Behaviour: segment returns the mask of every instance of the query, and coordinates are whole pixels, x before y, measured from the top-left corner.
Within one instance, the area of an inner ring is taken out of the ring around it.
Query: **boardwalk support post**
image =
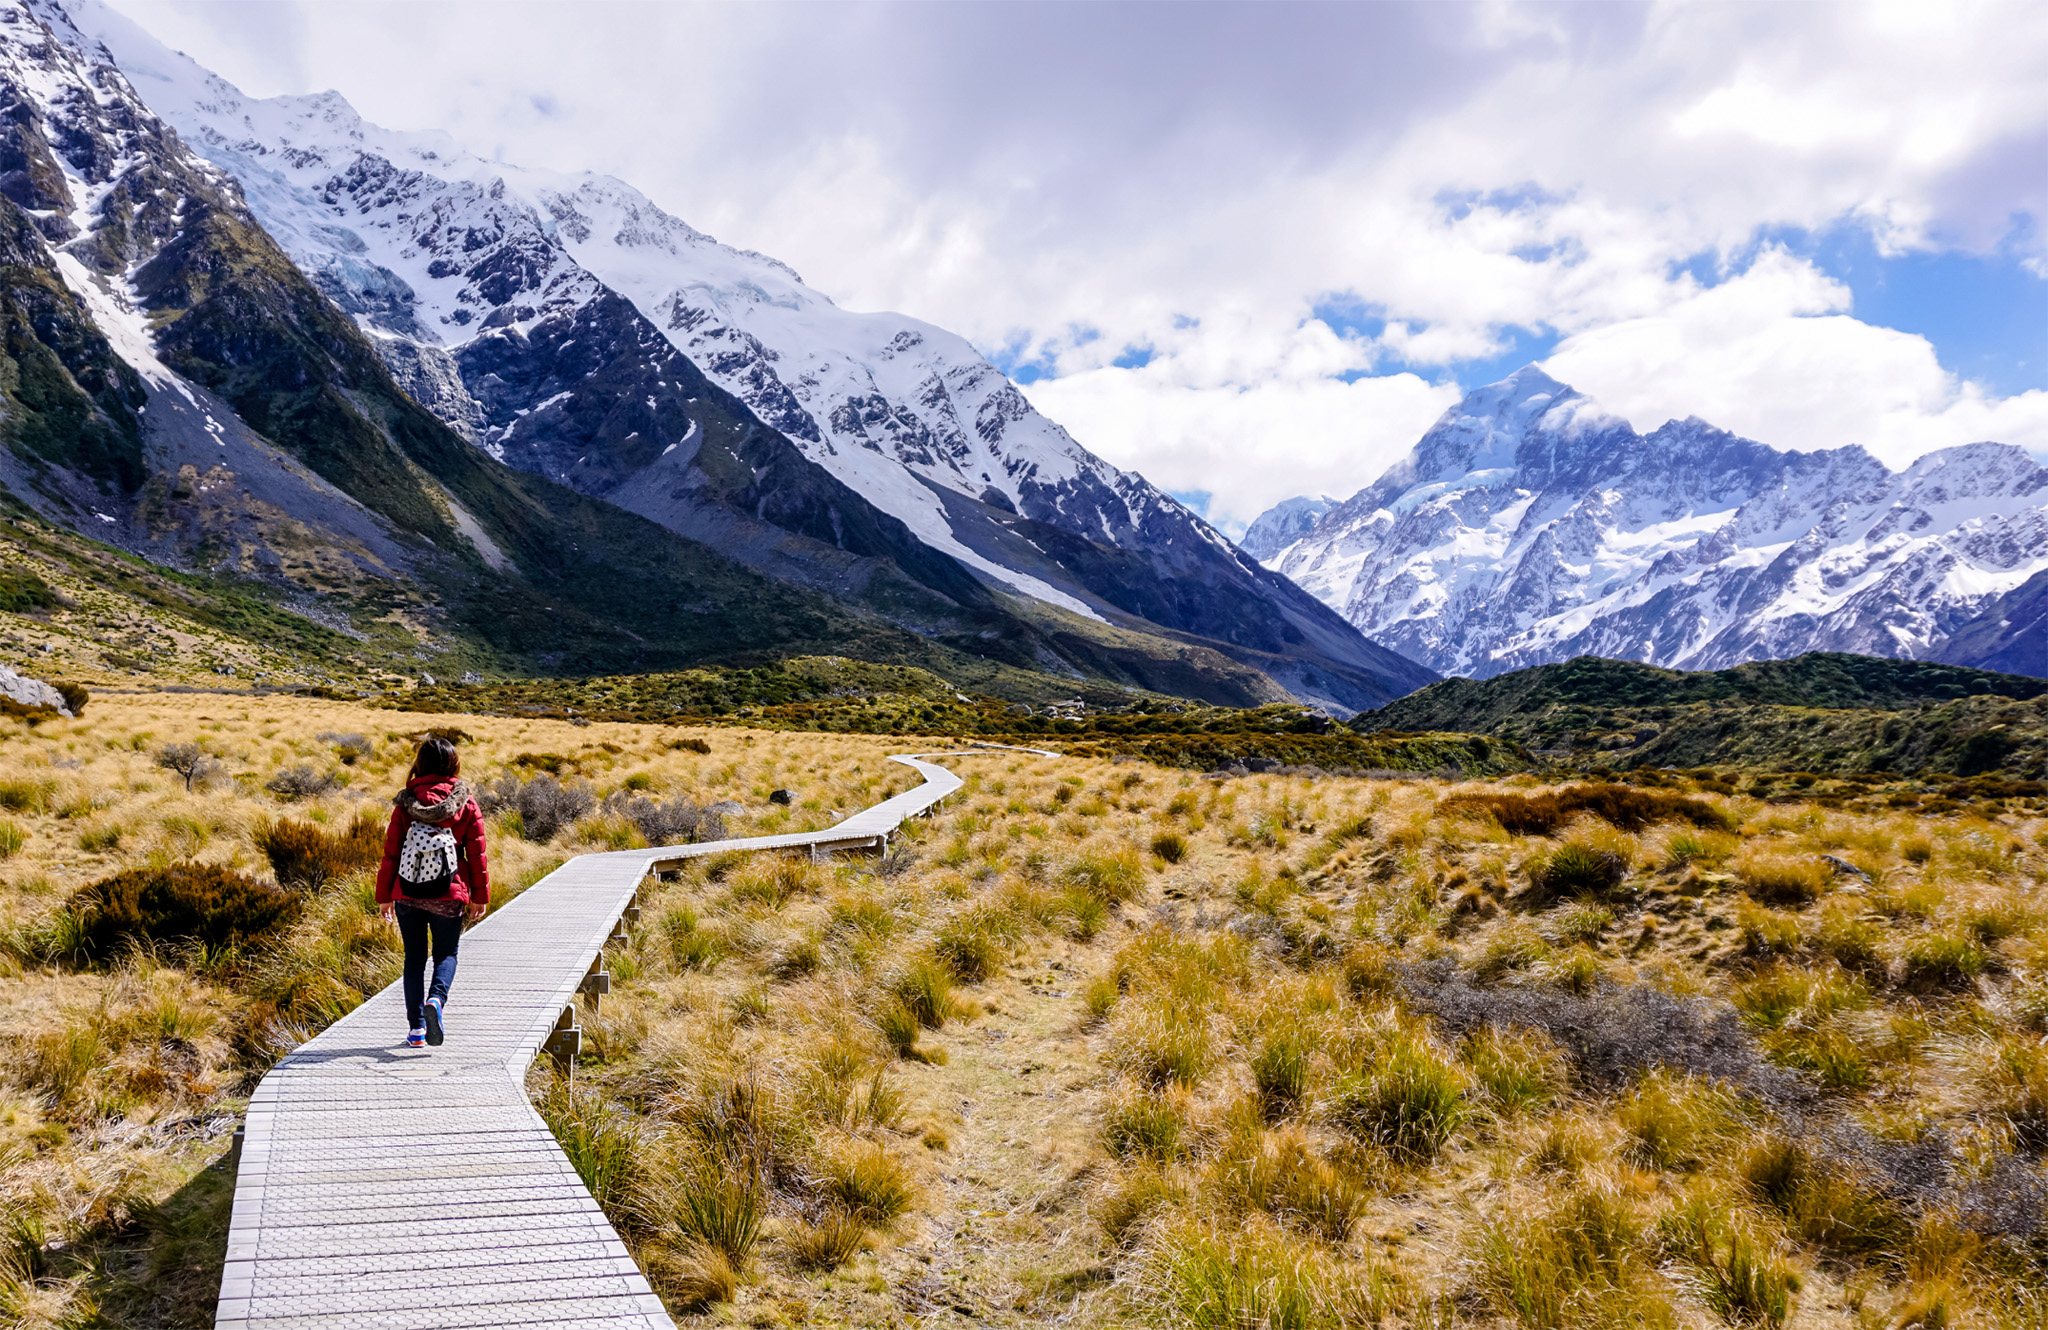
[[[603,968],[603,958],[601,954],[591,962],[589,970],[579,986],[578,992],[587,999],[588,1005],[593,1012],[598,1009],[600,996],[611,992],[611,974]]]
[[[572,1004],[564,1007],[553,1031],[545,1042],[544,1047],[558,1068],[566,1070],[580,1050],[582,1032],[577,1022],[576,1009]]]

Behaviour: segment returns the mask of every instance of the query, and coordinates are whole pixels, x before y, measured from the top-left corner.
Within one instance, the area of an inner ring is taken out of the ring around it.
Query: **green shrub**
[[[1184,859],[1188,848],[1186,838],[1177,832],[1165,832],[1155,837],[1151,844],[1152,853],[1168,864],[1178,864]]]
[[[943,1028],[947,1020],[959,1014],[952,992],[952,976],[946,968],[929,958],[914,959],[891,983],[892,994],[917,1020],[922,1027],[936,1030]]]
[[[0,820],[0,859],[10,858],[21,851],[28,835],[21,826],[11,821]]]
[[[1297,1029],[1281,1028],[1269,1032],[1252,1057],[1251,1065],[1254,1081],[1265,1115],[1270,1119],[1279,1118],[1295,1110],[1305,1100],[1309,1087],[1310,1047]]]
[[[1120,904],[1136,897],[1144,888],[1142,869],[1136,850],[1127,849],[1108,853],[1089,853],[1079,857],[1066,869],[1066,878],[1073,885],[1107,905]]]
[[[887,1226],[908,1212],[917,1197],[917,1188],[907,1168],[879,1143],[872,1142],[853,1145],[827,1162],[818,1190],[846,1212],[873,1226]]]
[[[1468,1115],[1465,1074],[1419,1038],[1404,1032],[1392,1037],[1370,1064],[1341,1078],[1333,1093],[1332,1116],[1349,1131],[1400,1158],[1419,1162],[1433,1157]]]
[[[332,833],[313,823],[282,819],[259,828],[254,837],[258,848],[265,854],[280,886],[315,891],[330,881],[351,872],[376,867],[382,855],[385,829],[371,815],[358,813],[344,833]]]
[[[590,1088],[577,1088],[567,1078],[559,1077],[552,1081],[535,1105],[593,1197],[615,1222],[639,1218],[641,1172],[644,1144],[638,1124],[630,1114]]]
[[[112,956],[130,940],[191,940],[209,948],[238,946],[286,926],[299,915],[299,897],[222,866],[185,862],[158,868],[145,867],[125,871],[84,888],[74,895],[67,907],[80,922],[77,945],[87,958],[98,960]]]
[[[8,780],[0,782],[0,809],[17,813],[40,814],[48,811],[49,803],[55,792],[55,784],[49,781]]]
[[[91,697],[89,690],[83,685],[75,682],[59,682],[54,685],[64,701],[65,705],[71,712],[74,718],[82,717]]]
[[[1120,1158],[1143,1158],[1169,1163],[1182,1152],[1185,1129],[1185,1106],[1182,1096],[1133,1091],[1115,1096],[1105,1106],[1102,1117],[1102,1142],[1106,1149]]]
[[[1627,865],[1619,855],[1576,841],[1569,841],[1531,867],[1532,890],[1540,897],[1546,899],[1580,895],[1598,896],[1613,890],[1626,877]]]
[[[962,983],[980,983],[998,971],[1007,959],[1011,947],[1017,939],[1017,920],[1005,910],[979,907],[956,916],[940,928],[933,942],[934,953]]]

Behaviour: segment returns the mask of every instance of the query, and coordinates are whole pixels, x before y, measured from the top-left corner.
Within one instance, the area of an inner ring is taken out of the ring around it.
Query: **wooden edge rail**
[[[815,857],[850,851],[881,852],[905,818],[929,812],[964,783],[958,775],[925,759],[1002,751],[1058,756],[1042,750],[977,744],[939,752],[889,756],[923,776],[921,785],[816,831],[577,856],[492,913],[465,935],[444,1047],[405,1049],[402,985],[394,982],[281,1059],[257,1085],[232,1151],[236,1180],[216,1322],[217,1330],[300,1330],[359,1325],[404,1330],[521,1325],[581,1330],[669,1330],[673,1323],[525,1092],[525,1071],[542,1051],[566,1063],[582,1049],[578,999],[593,1004],[611,988],[602,954],[640,922],[640,890],[650,875],[677,869],[692,859],[733,851],[806,849]]]

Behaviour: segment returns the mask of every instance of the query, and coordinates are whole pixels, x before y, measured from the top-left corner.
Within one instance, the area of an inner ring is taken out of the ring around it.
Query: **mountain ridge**
[[[2015,446],[1976,442],[1933,451],[1895,473],[1858,446],[1811,452],[1780,451],[1687,417],[1644,434],[1533,365],[1470,393],[1379,478],[1324,513],[1309,532],[1265,559],[1373,637],[1445,674],[1479,676],[1591,654],[1697,670],[1824,649],[1888,656],[1937,656],[1955,633],[2048,566],[2048,471]],[[2020,666],[2040,610],[2019,606],[2007,667]],[[1988,643],[2006,629],[1979,629]]]
[[[491,455],[698,537],[714,529],[756,570],[797,576],[790,543],[755,523],[818,539],[813,509],[790,521],[691,466],[695,395],[664,367],[662,342],[844,490],[904,527],[908,540],[958,561],[980,582],[1107,624],[1201,643],[1263,671],[1272,664],[1296,694],[1346,711],[1388,699],[1434,676],[1366,639],[1336,614],[1246,556],[1167,494],[1081,448],[960,337],[900,314],[848,314],[805,285],[787,264],[715,242],[611,177],[538,172],[473,158],[443,135],[392,132],[364,122],[338,94],[250,99],[99,4],[69,6],[189,141],[241,184],[252,208],[320,288],[370,332],[383,359],[417,399]],[[604,348],[607,376],[548,374],[559,348]],[[931,584],[899,539],[850,551],[904,563],[910,581]]]
[[[1066,562],[1141,611],[1064,595],[1045,599],[977,573],[851,488],[698,367],[631,304],[514,223],[529,215],[504,204],[504,234],[459,280],[501,300],[459,352],[412,341],[333,301],[273,239],[235,174],[199,156],[145,104],[111,56],[52,0],[0,4],[0,76],[9,109],[0,191],[18,215],[8,300],[15,380],[0,480],[43,518],[173,565],[253,578],[286,603],[396,648],[395,658],[520,671],[656,668],[785,652],[849,652],[966,674],[1016,668],[1254,706],[1301,694],[1347,712],[1432,676],[1367,642],[1333,613],[1242,556],[1197,558],[1180,578],[1172,549],[1115,547],[1009,512],[998,538],[1039,551],[1064,542]],[[385,315],[406,304],[403,281],[356,258],[349,272],[366,301],[381,280]],[[402,192],[408,182],[357,161],[336,190]],[[458,384],[469,413],[426,409]],[[505,301],[531,290],[553,301],[553,314]],[[1211,594],[1178,604],[1165,584],[1203,585]],[[1151,623],[1143,611],[1179,616],[1194,629]]]

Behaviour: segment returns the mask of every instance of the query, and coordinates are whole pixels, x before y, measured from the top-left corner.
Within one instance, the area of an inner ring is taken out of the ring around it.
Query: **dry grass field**
[[[1226,780],[1145,765],[994,753],[958,759],[968,787],[878,860],[711,859],[654,888],[570,1078],[536,1067],[531,1093],[680,1321],[764,1325],[1631,1326],[2048,1327],[2048,820],[2009,808],[1935,816],[1718,793],[1681,779],[1657,789],[1257,775]],[[627,847],[727,800],[727,835],[819,827],[916,779],[881,756],[943,741],[395,714],[332,701],[197,694],[97,696],[83,719],[0,729],[0,1202],[0,1311],[22,1325],[208,1325],[232,1180],[222,1163],[243,1097],[275,1057],[396,975],[396,935],[373,915],[357,815],[381,813],[426,725],[461,728],[466,775],[487,788],[498,900],[582,850]],[[459,975],[448,1037],[462,1038]]]

